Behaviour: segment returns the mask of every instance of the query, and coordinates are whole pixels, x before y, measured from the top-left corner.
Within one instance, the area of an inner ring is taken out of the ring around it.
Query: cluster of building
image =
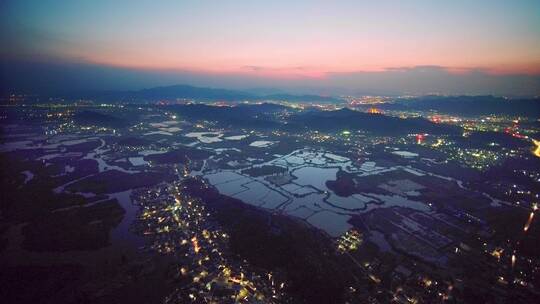
[[[147,188],[137,191],[134,198],[141,206],[139,230],[150,239],[150,249],[163,254],[174,256],[178,261],[176,277],[179,287],[166,299],[166,303],[279,303],[284,295],[282,291],[285,286],[285,282],[278,282],[272,273],[255,272],[247,262],[233,258],[228,251],[229,235],[221,229],[201,202],[188,196],[182,192],[182,183],[171,184],[164,184],[151,188]]]
[[[344,253],[350,251],[356,251],[363,241],[363,234],[356,229],[351,229],[338,238],[336,242],[338,251]]]

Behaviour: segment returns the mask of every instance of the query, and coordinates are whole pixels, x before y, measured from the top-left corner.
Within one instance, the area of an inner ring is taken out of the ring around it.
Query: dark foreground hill
[[[422,118],[414,118],[406,119],[378,114],[372,114],[351,110],[347,108],[335,111],[310,110],[302,112],[280,105],[266,103],[257,105],[221,106],[213,106],[200,104],[178,105],[168,107],[181,116],[189,119],[214,121],[223,126],[259,129],[284,129],[290,131],[297,131],[314,130],[330,132],[346,130],[361,130],[376,134],[387,135],[396,135],[416,133],[445,134],[460,134],[461,130],[457,127],[443,124],[436,124]],[[285,121],[280,120],[274,115],[284,111],[293,112],[292,116]]]
[[[314,111],[301,113],[291,118],[291,124],[300,127],[307,128],[312,130],[327,131],[352,130],[362,130],[381,135],[393,135],[417,133],[444,134],[458,134],[461,129],[453,126],[433,123],[423,118],[412,118],[406,119],[378,114],[372,114],[346,109],[336,110],[338,111]]]
[[[79,112],[74,115],[74,121],[82,125],[94,125],[106,127],[116,128],[120,128],[128,126],[129,122],[122,118],[111,115],[98,112],[94,111],[85,110],[80,112]]]
[[[213,106],[201,104],[190,104],[186,105],[177,105],[169,106],[170,110],[175,112],[181,117],[189,119],[216,121],[222,126],[239,127],[252,128],[256,129],[265,128],[279,128],[280,123],[272,118],[271,114],[287,109],[287,107],[273,104],[248,105],[230,106]]]

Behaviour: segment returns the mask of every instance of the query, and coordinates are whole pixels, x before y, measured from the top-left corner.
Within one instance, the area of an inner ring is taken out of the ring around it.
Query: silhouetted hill
[[[153,99],[172,99],[179,98],[202,99],[218,99],[231,101],[251,99],[253,95],[244,92],[231,90],[208,88],[195,87],[186,85],[174,85],[172,86],[168,86],[145,89],[138,91],[132,92],[134,98]]]
[[[187,105],[175,105],[169,106],[170,110],[176,112],[180,117],[185,116],[191,119],[195,119],[215,121],[224,126],[256,128],[274,128],[279,126],[280,124],[270,117],[268,114],[285,109],[286,107],[278,105],[268,104],[254,105],[224,106],[212,106],[201,104],[189,104]]]
[[[351,130],[363,130],[378,134],[388,135],[418,133],[445,134],[457,134],[461,130],[457,127],[440,124],[436,124],[422,118],[416,118],[404,119],[378,114],[370,114],[345,108],[337,111],[312,111],[298,114],[290,120],[292,123],[312,130],[328,131]]]
[[[221,106],[213,106],[201,104],[175,105],[167,107],[179,115],[195,119],[214,121],[223,126],[229,126],[251,128],[284,128],[294,131],[307,129],[325,131],[356,130],[363,130],[378,134],[383,134],[387,135],[417,133],[446,134],[460,134],[460,128],[443,124],[436,124],[422,118],[403,119],[379,114],[370,114],[351,110],[347,108],[335,111],[328,111],[312,110],[304,112],[299,112],[290,118],[286,124],[275,119],[273,114],[286,110],[295,111],[285,106],[267,103],[255,105]]]
[[[115,128],[124,127],[130,124],[125,120],[118,117],[100,113],[92,111],[82,111],[74,114],[74,121],[82,125],[95,125],[99,126]]]
[[[260,104],[242,104],[238,105],[238,109],[239,108],[243,111],[249,112],[255,114],[259,114],[263,113],[268,114],[279,112],[287,109],[291,110],[291,108],[283,105],[272,103],[262,103]]]
[[[174,85],[172,86],[165,86],[145,89],[134,91],[106,91],[84,92],[73,92],[69,94],[64,94],[63,97],[69,99],[94,99],[100,101],[116,102],[121,101],[144,102],[149,102],[162,100],[189,99],[204,101],[222,101],[239,102],[248,100],[253,101],[276,100],[283,100],[295,102],[336,102],[336,98],[316,95],[299,95],[281,94],[263,95],[242,91],[201,87],[197,87],[186,85]]]
[[[284,100],[294,102],[333,102],[337,101],[335,98],[326,96],[314,95],[301,95],[281,94],[271,94],[273,95],[268,95],[260,97],[260,99],[267,100]]]
[[[514,137],[511,135],[503,132],[483,131],[476,132],[472,132],[469,136],[465,137],[461,136],[457,136],[454,140],[458,143],[460,147],[469,148],[473,148],[493,150],[500,150],[501,147],[512,149],[525,148],[530,146],[530,142]]]

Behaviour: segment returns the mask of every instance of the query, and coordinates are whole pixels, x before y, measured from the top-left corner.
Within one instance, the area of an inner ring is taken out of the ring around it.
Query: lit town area
[[[30,97],[13,95],[0,107],[2,188],[0,236],[0,258],[6,298],[20,302],[60,301],[74,303],[534,303],[540,296],[540,225],[538,219],[540,199],[540,127],[537,115],[510,111],[467,113],[438,106],[440,97],[424,100],[407,97],[341,97],[337,101],[305,103],[279,100],[231,102],[184,99],[143,102],[104,103],[90,100],[29,102]],[[26,285],[32,288],[20,294]]]

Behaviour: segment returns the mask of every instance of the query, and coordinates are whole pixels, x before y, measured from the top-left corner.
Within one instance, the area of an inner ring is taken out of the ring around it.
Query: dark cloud
[[[260,71],[265,69],[265,68],[260,66],[246,65],[247,66],[243,66],[242,69],[244,69],[254,71]]]

